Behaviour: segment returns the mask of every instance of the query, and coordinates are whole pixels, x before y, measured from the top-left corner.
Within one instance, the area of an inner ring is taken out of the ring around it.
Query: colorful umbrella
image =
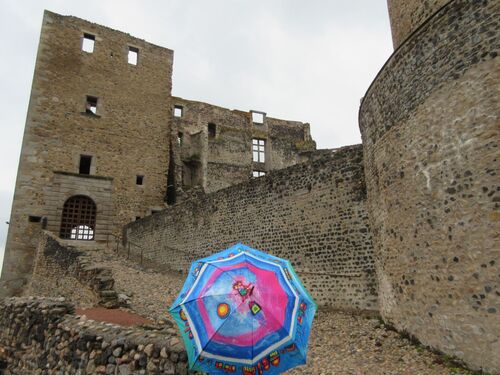
[[[296,275],[289,261],[278,258],[238,243],[229,249],[193,263],[188,277],[180,294],[172,306],[170,310],[181,331],[192,370],[216,374],[271,375],[281,373],[288,369],[305,363],[310,330],[317,306]]]

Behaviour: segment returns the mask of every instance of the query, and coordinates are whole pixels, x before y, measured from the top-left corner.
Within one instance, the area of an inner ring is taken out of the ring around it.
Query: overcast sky
[[[43,12],[44,8],[65,15],[72,15],[126,32],[148,41],[174,50],[173,95],[242,110],[262,110],[272,117],[309,122],[313,137],[320,148],[331,148],[360,142],[357,114],[360,100],[375,76],[392,51],[388,14],[385,0],[140,0],[93,0],[79,1],[57,0],[0,0],[2,19],[0,26],[1,57],[0,62],[0,100],[2,107],[0,114],[0,266],[4,248],[12,198]]]

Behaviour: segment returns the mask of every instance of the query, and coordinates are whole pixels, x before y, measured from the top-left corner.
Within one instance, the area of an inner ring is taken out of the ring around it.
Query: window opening
[[[142,218],[140,216],[136,216],[135,219],[135,221],[139,220]]]
[[[266,172],[260,171],[255,171],[255,169],[252,173],[254,178],[259,178],[257,177],[265,176],[266,174]]]
[[[173,152],[172,141],[170,145],[169,156],[169,162],[167,176],[167,190],[165,200],[168,205],[175,204],[176,200],[176,192],[175,167],[174,154]],[[182,133],[179,133],[181,137],[177,139],[182,139]]]
[[[183,116],[183,107],[178,105],[175,105],[174,108],[174,117],[178,117],[179,118]]]
[[[92,156],[84,155],[80,155],[79,172],[81,174],[90,174],[90,170],[92,158]]]
[[[139,185],[143,185],[144,177],[143,175],[137,175],[136,178],[136,184]]]
[[[264,118],[265,114],[261,112],[256,112],[252,111],[252,122],[256,124],[263,124],[264,122]]]
[[[216,136],[216,125],[212,123],[209,123],[208,126],[208,137],[211,138],[215,138]]]
[[[177,141],[178,145],[181,146],[182,146],[183,140],[183,134],[182,132],[178,132]]]
[[[34,216],[30,215],[28,219],[29,221],[29,222],[33,223],[37,223],[41,222],[42,218],[39,216]]]
[[[98,97],[88,96],[86,98],[86,106],[85,110],[87,114],[92,114],[96,115],[97,113],[97,107]]]
[[[264,163],[265,161],[265,140],[261,139],[254,139],[253,138],[252,143],[253,161],[255,162]]]
[[[129,46],[128,51],[128,63],[132,65],[137,65],[138,61],[139,49],[135,47]]]
[[[78,195],[69,198],[64,204],[61,221],[60,237],[64,239],[79,240],[93,240],[95,234],[96,212],[96,206],[92,199],[86,196]]]
[[[91,34],[85,33],[84,34],[82,42],[82,50],[89,53],[93,53],[94,49],[95,41],[95,36]]]

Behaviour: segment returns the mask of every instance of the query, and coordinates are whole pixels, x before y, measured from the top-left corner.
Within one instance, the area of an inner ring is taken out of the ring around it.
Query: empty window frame
[[[96,97],[91,96],[87,96],[86,99],[85,113],[90,114],[97,115],[97,108],[98,98]]]
[[[264,123],[265,113],[261,112],[257,112],[253,111],[251,112],[252,116],[252,122],[255,124],[262,124]]]
[[[179,105],[175,105],[174,108],[174,117],[178,117],[179,118],[183,116],[183,107]]]
[[[208,126],[208,138],[215,138],[216,136],[216,125],[213,123],[209,123]]]
[[[252,173],[252,176],[255,178],[262,177],[260,176],[265,176],[266,174],[266,172],[260,171],[255,171],[255,169]]]
[[[144,176],[142,175],[137,175],[136,178],[136,185],[143,185],[144,181]]]
[[[79,169],[79,173],[89,175],[90,173],[92,158],[92,156],[84,155],[80,155]]]
[[[252,143],[253,162],[262,163],[266,162],[265,161],[265,140],[263,139],[254,139],[253,138]]]
[[[183,134],[182,132],[178,132],[177,138],[177,142],[179,146],[182,146],[183,140]]]
[[[139,49],[135,47],[129,46],[128,49],[128,63],[132,65],[137,65],[138,63],[139,53]]]
[[[94,49],[95,41],[95,36],[91,34],[85,33],[84,34],[82,40],[82,51],[90,53],[93,53]]]

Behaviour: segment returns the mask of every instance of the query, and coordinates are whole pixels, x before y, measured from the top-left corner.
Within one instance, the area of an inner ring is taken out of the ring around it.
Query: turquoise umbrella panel
[[[193,263],[187,280],[171,311],[181,329],[192,369],[216,374],[221,373],[236,372],[244,374],[258,374],[265,371],[269,374],[278,373],[305,362],[308,339],[316,305],[298,279],[289,262],[239,244],[227,250]]]

